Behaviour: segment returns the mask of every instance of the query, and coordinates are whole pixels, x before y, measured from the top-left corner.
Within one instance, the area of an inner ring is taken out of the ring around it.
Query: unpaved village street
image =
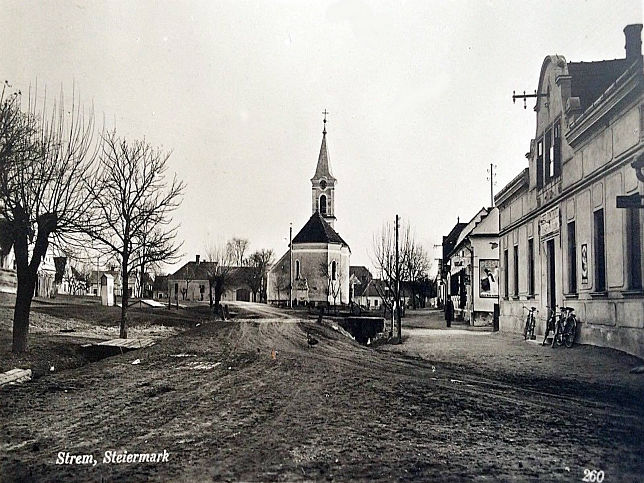
[[[431,328],[440,326],[439,312],[428,313],[404,332],[404,345],[364,348],[329,328],[311,321],[280,317],[264,305],[261,315],[225,322],[208,322],[148,348],[38,378],[31,382],[0,391],[0,481],[171,481],[416,480],[420,481],[507,480],[583,481],[584,469],[604,471],[606,481],[640,481],[644,471],[644,377],[627,371],[639,361],[615,351],[584,346],[560,350],[525,342],[517,336]],[[134,453],[169,452],[168,463],[102,463],[105,450]],[[92,454],[98,462],[95,466],[55,465],[60,451],[75,455]],[[307,347],[307,330],[320,341],[314,348]]]

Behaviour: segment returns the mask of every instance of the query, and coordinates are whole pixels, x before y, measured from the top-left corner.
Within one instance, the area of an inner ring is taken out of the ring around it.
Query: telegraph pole
[[[493,188],[494,176],[493,165],[494,164],[490,163],[490,201],[491,199],[490,206],[493,207],[494,205]]]
[[[289,270],[290,274],[289,293],[289,301],[288,306],[292,308],[292,301],[293,273],[293,263],[292,240],[292,223],[290,223],[289,234],[289,251],[290,257]]]
[[[497,166],[490,162],[490,166],[488,170],[489,175],[490,187],[490,207],[494,207],[494,195],[493,193],[495,182],[494,178],[495,174],[495,169]]]
[[[395,224],[395,251],[396,273],[396,289],[395,293],[396,307],[396,315],[395,319],[397,324],[396,329],[397,334],[396,334],[398,343],[401,343],[401,321],[400,298],[400,276],[399,253],[399,215],[396,215]]]

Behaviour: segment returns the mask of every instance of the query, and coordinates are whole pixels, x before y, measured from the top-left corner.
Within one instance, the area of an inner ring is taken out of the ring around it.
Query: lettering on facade
[[[558,206],[541,215],[539,222],[540,230],[540,236],[543,238],[547,237],[551,235],[559,233],[560,227],[560,217],[559,208]]]
[[[587,244],[581,244],[581,269],[582,283],[588,283],[588,253]]]

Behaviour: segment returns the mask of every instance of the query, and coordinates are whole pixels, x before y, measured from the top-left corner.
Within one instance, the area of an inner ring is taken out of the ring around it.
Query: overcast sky
[[[410,222],[430,251],[460,218],[467,221],[491,201],[487,172],[490,162],[498,165],[497,192],[528,164],[524,156],[535,131],[534,102],[511,104],[512,91],[534,91],[545,55],[560,54],[573,61],[624,58],[624,25],[643,22],[642,1],[460,1],[446,2],[412,1],[211,1],[53,2],[0,0],[0,76],[24,92],[34,81],[55,91],[75,85],[83,102],[93,103],[98,117],[127,137],[143,138],[172,150],[171,167],[187,185],[184,201],[177,215],[186,260],[203,251],[207,242],[237,236],[250,239],[252,249],[273,248],[278,258],[287,248],[290,221],[296,233],[311,216],[311,184],[322,136],[322,110],[329,109],[328,144],[331,167],[336,178],[336,229],[352,247],[351,265],[369,264],[373,233],[397,213]]]

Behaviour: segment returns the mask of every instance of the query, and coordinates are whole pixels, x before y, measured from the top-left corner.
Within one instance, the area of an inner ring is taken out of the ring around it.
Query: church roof
[[[294,244],[303,243],[338,243],[348,247],[348,245],[340,236],[323,218],[317,210],[293,239],[292,241]]]
[[[323,136],[318,160],[316,171],[312,180],[318,179],[323,177],[327,179],[337,180],[333,176],[331,172],[327,147],[326,140],[326,127],[323,132]]]

